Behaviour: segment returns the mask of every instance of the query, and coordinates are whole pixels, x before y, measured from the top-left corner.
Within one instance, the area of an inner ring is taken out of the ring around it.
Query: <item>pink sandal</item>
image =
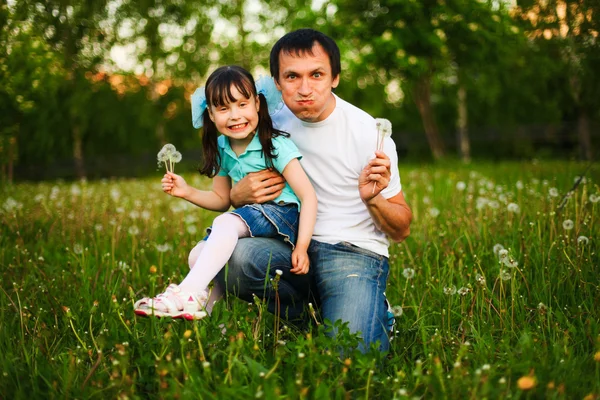
[[[153,298],[146,297],[139,300],[134,304],[134,311],[136,315],[145,316],[168,317],[176,319],[181,318],[189,320],[194,320],[201,319],[207,316],[205,308],[208,297],[207,293],[204,291],[198,295],[190,292],[182,292],[178,285],[174,284],[170,284],[164,292]],[[159,308],[159,304],[165,306]],[[167,311],[162,311],[165,307]]]

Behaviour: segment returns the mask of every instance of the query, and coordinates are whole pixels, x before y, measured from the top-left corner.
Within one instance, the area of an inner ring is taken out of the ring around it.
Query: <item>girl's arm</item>
[[[177,197],[183,198],[191,203],[203,208],[214,211],[227,211],[230,206],[229,193],[231,189],[231,182],[229,177],[219,176],[214,176],[212,190],[208,191],[201,190],[194,188],[187,184],[181,176],[168,172],[162,180],[163,191]]]
[[[290,272],[297,273],[308,273],[309,262],[307,252],[313,232],[316,219],[317,209],[317,197],[308,177],[302,167],[298,159],[293,159],[288,163],[283,172],[284,177],[301,202],[301,207],[298,236],[295,249],[292,255],[292,263],[293,267]]]

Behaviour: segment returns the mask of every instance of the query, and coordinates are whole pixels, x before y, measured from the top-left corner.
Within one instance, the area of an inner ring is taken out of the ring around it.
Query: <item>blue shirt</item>
[[[245,151],[238,157],[231,148],[228,138],[224,135],[218,136],[218,148],[221,161],[220,169],[217,176],[230,176],[234,185],[249,173],[263,170],[267,168],[267,164],[262,151],[262,147],[257,134],[248,145]],[[293,142],[288,138],[282,136],[278,136],[271,139],[274,147],[274,153],[278,157],[273,159],[273,166],[278,172],[282,173],[289,162],[294,159],[300,159],[302,156]],[[300,207],[300,201],[291,188],[288,183],[286,183],[281,195],[276,198],[274,202],[296,203]]]

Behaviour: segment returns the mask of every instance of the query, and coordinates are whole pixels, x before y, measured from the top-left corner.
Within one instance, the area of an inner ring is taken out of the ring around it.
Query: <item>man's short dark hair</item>
[[[304,28],[288,33],[279,39],[272,48],[270,55],[270,71],[275,80],[279,81],[279,56],[282,52],[287,54],[296,55],[308,54],[313,55],[313,47],[315,42],[321,45],[329,57],[332,75],[333,78],[337,77],[341,71],[340,52],[338,47],[334,40],[328,36],[318,31],[308,28]]]

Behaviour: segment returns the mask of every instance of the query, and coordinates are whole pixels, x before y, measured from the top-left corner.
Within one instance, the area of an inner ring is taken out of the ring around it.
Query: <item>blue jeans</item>
[[[386,328],[387,322],[387,309],[384,295],[389,269],[388,258],[345,242],[332,245],[312,240],[308,251],[312,265],[308,275],[296,275],[289,272],[291,268],[291,247],[277,240],[262,238],[248,238],[240,240],[230,260],[226,278],[223,270],[217,278],[224,289],[235,294],[243,300],[251,301],[253,293],[269,302],[269,311],[274,312],[274,295],[267,284],[265,291],[265,276],[274,277],[276,268],[283,271],[278,290],[282,309],[280,314],[289,318],[300,317],[307,303],[315,300],[313,296],[318,294],[318,304],[323,318],[333,323],[338,320],[346,321],[351,332],[360,332],[364,342],[360,347],[360,351],[366,351],[372,343],[379,341],[379,349],[386,352],[389,348],[389,340]]]

